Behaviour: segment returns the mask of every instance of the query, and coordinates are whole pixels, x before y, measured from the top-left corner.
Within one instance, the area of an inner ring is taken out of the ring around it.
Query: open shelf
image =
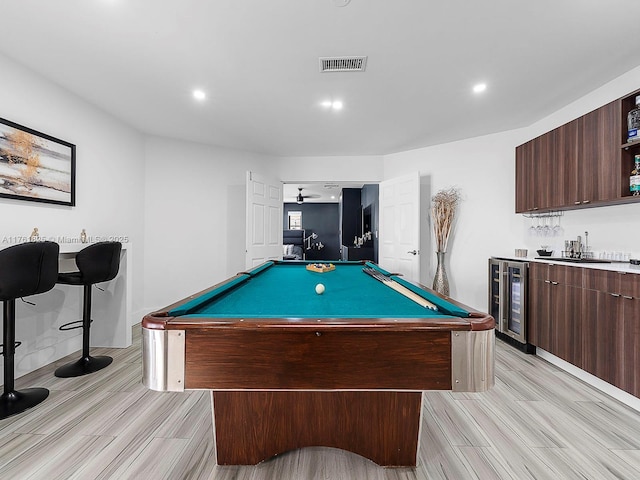
[[[620,194],[622,198],[632,198],[640,200],[640,197],[632,197],[629,186],[629,178],[634,166],[634,156],[640,154],[640,141],[628,142],[628,120],[627,122],[628,113],[636,107],[635,97],[640,95],[640,90],[637,90],[620,99],[622,119],[621,124],[621,146],[620,169]]]

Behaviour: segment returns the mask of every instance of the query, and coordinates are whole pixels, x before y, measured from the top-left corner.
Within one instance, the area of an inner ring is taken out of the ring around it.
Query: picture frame
[[[288,230],[302,230],[302,211],[288,211]]]
[[[76,145],[70,143],[0,117],[0,198],[5,198],[70,206],[75,206]]]

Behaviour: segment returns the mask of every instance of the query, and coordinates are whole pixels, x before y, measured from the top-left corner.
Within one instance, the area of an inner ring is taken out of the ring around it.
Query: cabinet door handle
[[[623,298],[631,300],[633,300],[634,297],[630,296],[623,295]]]
[[[616,294],[612,293],[610,295],[614,297],[620,297],[620,294]]]
[[[587,204],[590,203],[590,200],[583,200],[582,202],[583,204]]]
[[[552,282],[548,280],[543,281],[548,284],[549,284]]]
[[[558,285],[558,282],[553,282],[552,280],[551,284],[554,285]]]
[[[574,205],[579,205],[582,203],[580,201],[576,201],[575,200]]]

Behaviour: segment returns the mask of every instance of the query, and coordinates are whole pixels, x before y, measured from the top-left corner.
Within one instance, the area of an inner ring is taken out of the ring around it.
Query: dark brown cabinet
[[[574,201],[574,205],[583,205],[595,202],[603,202],[615,200],[620,196],[619,187],[620,181],[619,177],[620,147],[619,143],[620,121],[620,101],[615,101],[585,115],[579,119],[578,164],[578,187]]]
[[[623,346],[625,354],[623,369],[623,385],[621,388],[639,398],[640,396],[640,295],[630,298],[623,296],[622,300],[623,306],[624,342]]]
[[[578,119],[561,126],[563,127],[554,130],[553,140],[554,144],[553,154],[554,162],[554,169],[552,177],[550,181],[552,192],[552,203],[551,207],[558,209],[575,202],[579,196],[578,192],[582,184],[585,169],[580,164],[579,140],[582,129],[582,122]]]
[[[635,94],[610,103],[528,142],[516,148],[516,213],[571,209],[639,201],[640,198],[629,196],[629,175],[633,167],[633,156],[640,153],[640,142],[633,144],[621,144],[621,137],[626,137],[626,116],[635,101]]]
[[[552,351],[552,323],[550,318],[551,292],[551,288],[547,282],[548,278],[548,265],[539,263],[531,263],[529,269],[529,304],[528,339],[531,344],[548,351]]]
[[[515,165],[516,179],[516,213],[533,211],[537,210],[535,198],[533,196],[535,192],[536,176],[533,168],[535,164],[533,160],[533,140],[517,147],[516,148],[516,161]]]
[[[608,293],[594,290],[585,290],[584,295],[585,303],[590,309],[585,318],[583,334],[585,356],[584,354],[582,369],[613,385],[618,385],[617,379],[620,375],[622,359],[617,356],[622,353],[618,348],[621,341],[621,326],[619,321],[618,300]]]
[[[582,360],[582,269],[578,268],[553,264],[533,263],[530,267],[530,296],[529,337],[531,343],[581,368]]]
[[[543,211],[555,206],[555,186],[558,182],[555,172],[555,157],[554,153],[556,133],[553,131],[532,140],[516,148],[516,212],[528,212]]]
[[[589,306],[591,313],[585,320],[583,335],[585,349],[584,362],[584,370],[632,394],[640,397],[640,369],[638,349],[640,348],[640,275],[607,271],[585,270],[584,304]]]
[[[570,266],[532,262],[530,266],[529,291],[529,339],[530,343],[564,360],[633,395],[640,397],[640,275]]]

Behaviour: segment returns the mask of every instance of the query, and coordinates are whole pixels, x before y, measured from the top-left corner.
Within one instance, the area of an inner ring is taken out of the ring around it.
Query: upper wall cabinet
[[[640,197],[631,197],[629,190],[629,177],[634,164],[634,154],[640,154],[640,143],[625,144],[627,135],[627,114],[635,105],[635,92],[626,97],[617,100],[517,147],[516,152],[516,213],[583,208],[640,201]]]

